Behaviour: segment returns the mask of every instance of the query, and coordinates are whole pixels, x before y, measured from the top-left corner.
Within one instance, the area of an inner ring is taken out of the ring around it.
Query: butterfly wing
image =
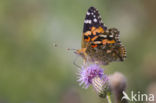
[[[126,55],[126,51],[124,47],[125,46],[122,46],[120,41],[119,38],[119,32],[118,30],[114,28],[108,29],[107,28],[102,22],[101,17],[99,13],[96,8],[92,7],[90,7],[87,12],[86,15],[84,22],[83,34],[82,38],[82,42],[81,44],[82,48],[76,51],[76,55],[77,54],[81,55],[84,59],[85,60],[89,61],[94,62],[105,65],[109,64],[109,62],[118,61],[122,61],[125,59]]]
[[[112,28],[108,30],[111,30],[109,31],[110,33],[109,34],[113,35],[114,38],[113,38],[115,42],[115,44],[113,48],[112,53],[114,53],[116,54],[111,56],[117,59],[113,60],[114,61],[124,61],[126,57],[126,51],[125,47],[124,47],[119,39],[119,35],[120,35],[118,30],[116,28]]]
[[[88,45],[87,44],[93,41],[97,38],[99,37],[97,36],[101,33],[105,33],[104,32],[107,28],[102,22],[101,17],[97,9],[93,7],[90,7],[87,12],[86,15],[84,22],[83,32],[82,41],[82,48],[84,48]]]

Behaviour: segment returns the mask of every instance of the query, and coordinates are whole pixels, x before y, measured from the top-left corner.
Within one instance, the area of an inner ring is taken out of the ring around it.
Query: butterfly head
[[[79,55],[84,58],[86,57],[84,56],[87,56],[86,52],[86,48],[82,48],[80,49],[75,51],[74,53]]]

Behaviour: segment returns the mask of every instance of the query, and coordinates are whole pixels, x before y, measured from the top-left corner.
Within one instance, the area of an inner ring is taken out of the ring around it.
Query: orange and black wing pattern
[[[119,31],[115,28],[107,28],[103,23],[100,15],[97,9],[93,7],[90,7],[87,12],[86,15],[84,22],[83,32],[82,41],[82,48],[76,51],[77,54],[81,55],[84,59],[85,60],[89,61],[94,62],[105,65],[109,64],[109,62],[118,61],[123,61],[126,57],[126,51],[124,46],[122,45],[120,40],[119,39]]]
[[[107,28],[102,22],[101,17],[97,9],[93,7],[90,7],[87,12],[86,15],[84,22],[83,32],[82,41],[82,48],[85,48],[89,42],[90,44],[91,42],[92,47],[97,47],[96,42],[94,45],[94,41],[99,38],[99,35],[105,32]],[[99,43],[97,42],[97,44],[101,44]]]

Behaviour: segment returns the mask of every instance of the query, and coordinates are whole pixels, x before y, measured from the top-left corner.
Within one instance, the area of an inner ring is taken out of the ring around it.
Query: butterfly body
[[[94,7],[90,7],[88,10],[84,23],[84,26],[82,40],[81,49],[76,51],[76,53],[82,56],[86,61],[98,63],[104,65],[106,65],[110,63],[108,62],[118,61],[122,61],[124,60],[126,56],[126,52],[124,46],[123,47],[119,39],[119,31],[115,28],[111,28],[109,29],[102,23],[101,18],[98,12]]]

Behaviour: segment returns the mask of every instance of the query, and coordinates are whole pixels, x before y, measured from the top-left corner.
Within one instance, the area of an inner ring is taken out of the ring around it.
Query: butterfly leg
[[[80,66],[76,63],[78,58],[78,56],[74,59],[73,63],[74,65],[80,69],[81,69],[81,66]]]

